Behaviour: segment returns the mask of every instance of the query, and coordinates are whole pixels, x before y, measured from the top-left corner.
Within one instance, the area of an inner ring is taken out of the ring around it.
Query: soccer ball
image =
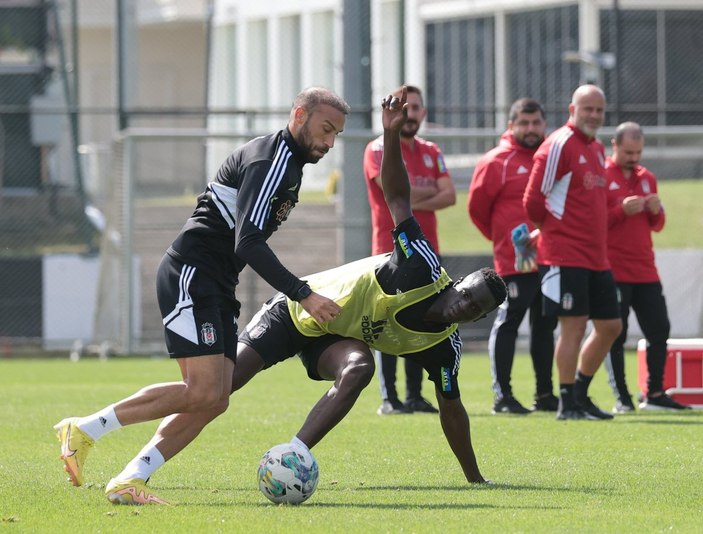
[[[258,471],[259,488],[268,499],[275,503],[299,504],[307,500],[315,492],[319,478],[318,463],[310,451],[290,443],[285,443],[273,447],[264,454],[259,464]]]

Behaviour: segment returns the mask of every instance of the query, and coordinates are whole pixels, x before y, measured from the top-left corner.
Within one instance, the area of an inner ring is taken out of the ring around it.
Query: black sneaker
[[[537,411],[554,412],[558,411],[559,403],[559,398],[554,395],[550,393],[546,395],[537,397],[535,399],[532,407],[532,411]]]
[[[407,400],[404,405],[410,412],[433,413],[438,413],[438,409],[437,409],[429,402],[425,398],[419,397],[421,398]]]
[[[655,397],[648,397],[640,403],[639,408],[642,410],[672,410],[672,411],[693,409],[690,406],[681,404],[677,402],[667,395],[664,393]]]
[[[504,397],[494,403],[492,414],[496,414],[502,413],[522,415],[532,413],[522,405],[513,397]]]
[[[569,409],[563,409],[557,411],[556,420],[583,420],[588,419],[584,411],[580,409],[576,408],[571,408]]]
[[[616,403],[612,410],[614,414],[630,414],[634,413],[636,409],[630,396],[622,396]]]
[[[577,405],[585,414],[587,419],[592,420],[609,420],[615,417],[611,414],[601,410],[591,401],[590,397],[585,397],[585,399],[580,400],[576,401]]]
[[[378,408],[377,413],[379,415],[389,415],[404,414],[408,414],[413,413],[405,405],[398,400],[384,400],[381,406]]]

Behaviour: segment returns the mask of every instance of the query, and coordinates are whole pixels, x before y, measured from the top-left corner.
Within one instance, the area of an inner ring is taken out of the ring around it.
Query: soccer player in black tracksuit
[[[157,277],[157,294],[165,328],[166,342],[170,356],[178,361],[183,381],[152,385],[87,417],[66,418],[55,426],[62,445],[62,460],[73,484],[79,486],[83,481],[83,465],[87,454],[97,439],[122,426],[180,414],[195,419],[212,420],[227,409],[237,344],[237,320],[240,305],[235,296],[238,275],[247,264],[272,286],[299,303],[321,324],[332,319],[341,311],[335,302],[312,291],[310,287],[284,267],[266,242],[288,216],[298,199],[304,164],[317,162],[334,146],[335,138],[343,129],[350,107],[338,96],[325,88],[310,88],[301,92],[294,101],[287,127],[276,133],[254,139],[233,152],[220,168],[215,178],[199,197],[195,210],[162,260]],[[166,417],[147,446],[105,488],[110,502],[128,504],[166,503],[146,486],[146,479],[180,449],[169,448],[167,439],[173,436],[167,424],[173,417]]]

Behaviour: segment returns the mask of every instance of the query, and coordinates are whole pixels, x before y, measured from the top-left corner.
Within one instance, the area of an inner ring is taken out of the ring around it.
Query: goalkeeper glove
[[[525,273],[536,270],[536,249],[532,246],[530,233],[527,225],[523,223],[514,228],[511,233],[511,238],[515,251],[515,269],[519,272]]]

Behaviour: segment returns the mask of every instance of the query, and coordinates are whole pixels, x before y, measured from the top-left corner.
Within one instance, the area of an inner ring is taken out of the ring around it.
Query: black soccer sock
[[[574,384],[560,384],[559,388],[560,396],[560,403],[562,410],[571,410],[575,408],[574,397]]]
[[[592,380],[593,376],[589,376],[577,371],[576,379],[574,385],[574,398],[578,404],[585,401],[588,395],[588,389]]]

